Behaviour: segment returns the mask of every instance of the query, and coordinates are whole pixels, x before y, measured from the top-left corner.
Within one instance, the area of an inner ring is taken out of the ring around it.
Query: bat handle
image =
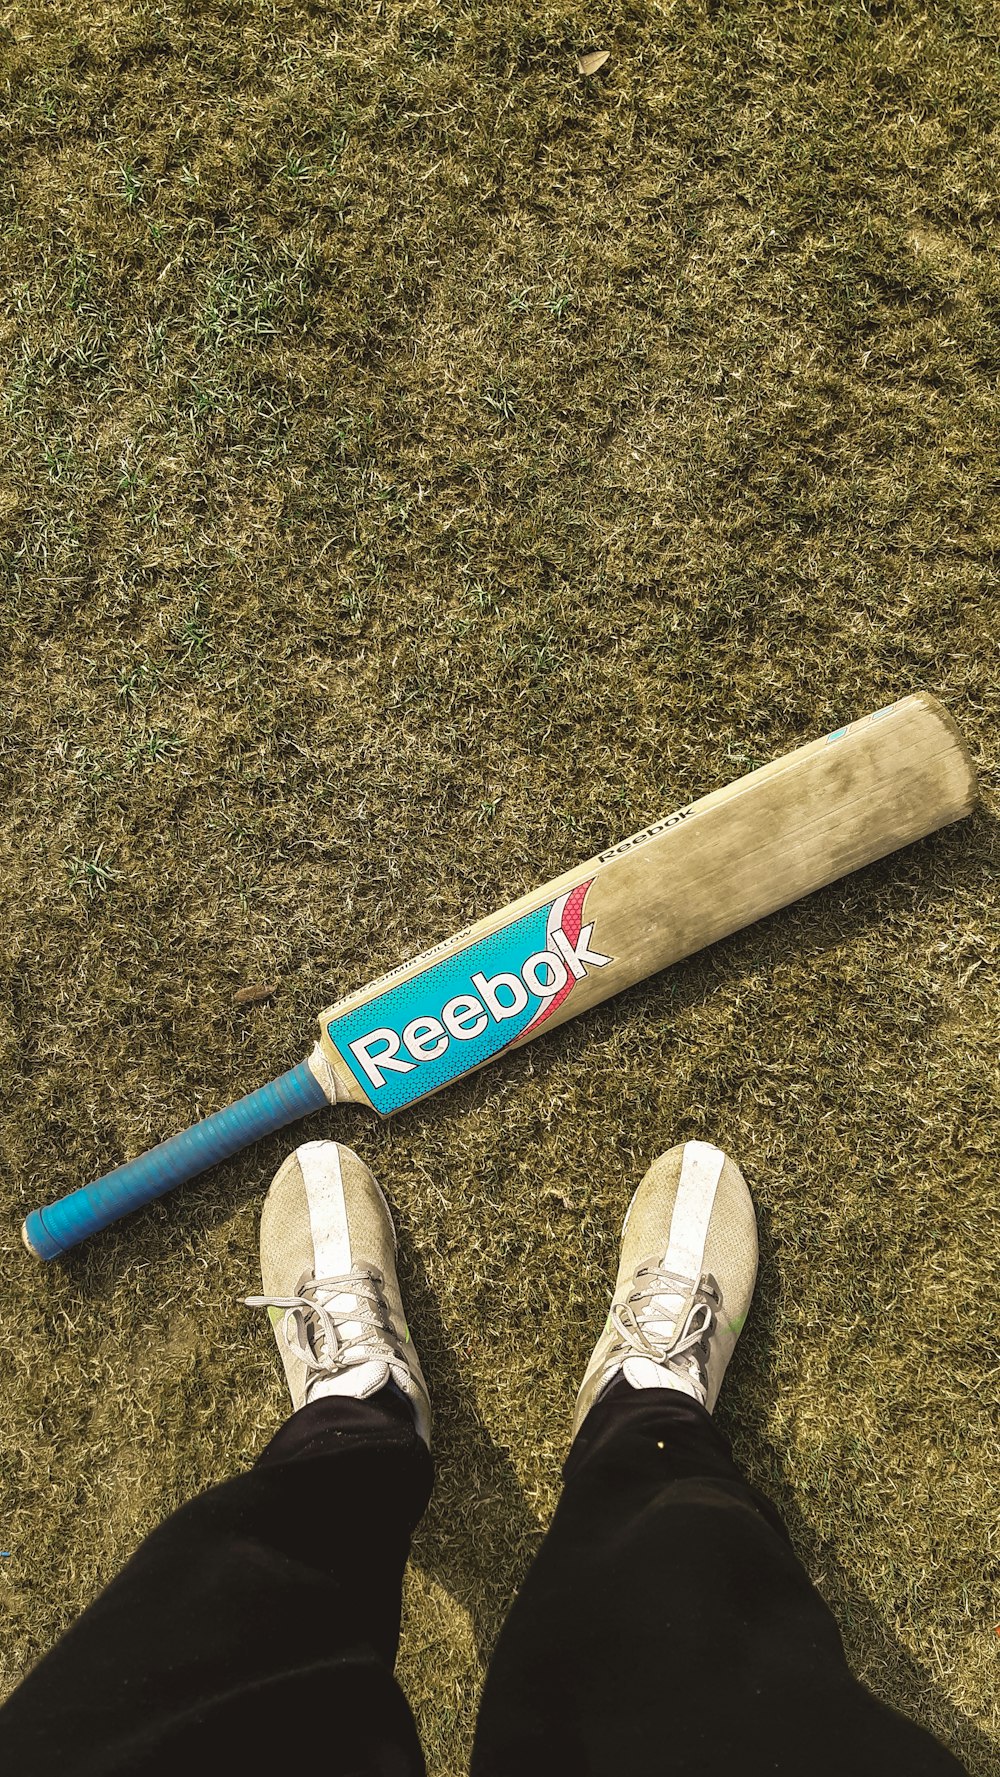
[[[50,1260],[126,1214],[165,1193],[173,1186],[198,1174],[268,1134],[329,1103],[330,1099],[306,1061],[259,1089],[95,1181],[31,1213],[23,1223],[22,1238],[28,1250],[41,1259]]]

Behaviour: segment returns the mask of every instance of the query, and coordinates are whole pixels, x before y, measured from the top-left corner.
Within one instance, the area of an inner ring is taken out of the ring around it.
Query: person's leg
[[[710,1414],[752,1293],[757,1257],[752,1205],[738,1169],[706,1144],[687,1144],[656,1162],[632,1201],[610,1319],[583,1381],[563,1491],[551,1527],[501,1633],[484,1687],[472,1763],[473,1777],[604,1774],[635,1767],[702,1777],[804,1777],[954,1777],[962,1768],[932,1737],[876,1701],[847,1668],[837,1626],[795,1556],[775,1508],[742,1479]]]
[[[279,1758],[318,1759],[331,1777],[420,1777],[424,1767],[415,1726],[392,1672],[399,1632],[401,1584],[411,1535],[429,1497],[432,1480],[426,1388],[401,1314],[390,1217],[370,1174],[350,1152],[331,1143],[309,1143],[286,1162],[268,1196],[262,1226],[264,1285],[296,1408],[251,1469],[192,1500],[151,1534],[117,1577],[0,1709],[0,1741],[6,1762],[23,1777],[167,1777],[188,1757],[193,1769],[247,1770]]]

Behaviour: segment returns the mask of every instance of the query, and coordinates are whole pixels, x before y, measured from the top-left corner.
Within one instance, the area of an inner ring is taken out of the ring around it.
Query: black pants
[[[953,1777],[963,1769],[932,1737],[874,1699],[848,1672],[835,1623],[794,1555],[774,1507],[739,1477],[725,1439],[702,1408],[673,1390],[633,1391],[620,1379],[590,1415],[570,1454],[558,1510],[500,1637],[484,1688],[472,1763],[473,1777],[618,1777],[631,1770],[716,1777]],[[430,1495],[433,1467],[402,1396],[387,1388],[367,1402],[319,1400],[289,1419],[251,1470],[204,1493],[165,1521],[0,1710],[0,1765],[21,1777],[187,1777],[187,1772],[267,1770],[286,1760],[332,1777],[415,1777],[425,1769],[412,1717],[392,1673],[399,1631],[401,1582],[410,1539]]]

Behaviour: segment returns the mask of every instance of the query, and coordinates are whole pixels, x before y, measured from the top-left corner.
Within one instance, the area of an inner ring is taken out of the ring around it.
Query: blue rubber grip
[[[50,1260],[131,1211],[164,1194],[171,1187],[206,1170],[258,1140],[330,1102],[306,1061],[264,1086],[98,1180],[28,1215],[22,1235],[33,1254]]]

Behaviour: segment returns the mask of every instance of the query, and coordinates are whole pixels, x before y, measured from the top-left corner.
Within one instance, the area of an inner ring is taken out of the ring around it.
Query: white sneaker
[[[430,1405],[426,1384],[406,1325],[396,1269],[396,1236],[389,1207],[371,1172],[351,1149],[335,1142],[318,1140],[299,1146],[281,1166],[268,1192],[261,1217],[261,1259],[263,1295],[244,1299],[248,1306],[268,1308],[295,1410],[316,1399],[336,1395],[367,1399],[392,1380],[412,1404],[419,1435],[430,1444]]]
[[[622,1230],[621,1258],[608,1321],[589,1362],[577,1399],[573,1428],[574,1438],[588,1412],[618,1375],[623,1374],[634,1389],[672,1387],[712,1410],[752,1298],[758,1259],[756,1218],[749,1190],[736,1164],[710,1143],[694,1141],[679,1145],[654,1161],[632,1198]]]

